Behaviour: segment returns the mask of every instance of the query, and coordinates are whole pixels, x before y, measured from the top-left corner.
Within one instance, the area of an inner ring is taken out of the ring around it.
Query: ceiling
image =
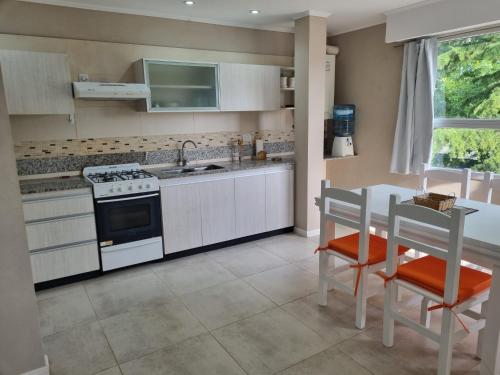
[[[384,12],[422,2],[422,0],[276,0],[195,0],[196,4],[190,7],[185,5],[183,0],[38,0],[24,0],[24,1],[104,11],[152,16],[226,25],[293,32],[293,19],[307,11],[320,15],[330,14],[328,18],[328,34],[331,35],[354,30],[385,22]],[[257,9],[262,12],[256,16],[249,13],[249,9]]]

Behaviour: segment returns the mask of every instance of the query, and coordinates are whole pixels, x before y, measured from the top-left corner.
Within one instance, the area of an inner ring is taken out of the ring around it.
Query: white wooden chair
[[[459,169],[457,170],[445,168],[429,168],[428,164],[422,163],[419,175],[419,189],[423,191],[427,191],[427,187],[428,179],[434,179],[447,182],[454,183],[461,183],[461,188],[460,197],[465,199],[469,199],[470,192],[471,178],[471,169]]]
[[[484,174],[483,189],[483,201],[487,203],[491,203],[492,193],[494,191],[500,191],[500,177],[491,172],[487,172]]]
[[[333,287],[356,296],[356,327],[360,329],[364,328],[366,322],[367,282],[368,274],[377,272],[385,267],[386,251],[386,239],[370,233],[370,190],[362,189],[361,194],[341,189],[330,187],[330,181],[322,181],[320,206],[321,218],[319,255],[319,305],[327,306],[327,294],[330,281]],[[346,217],[330,210],[331,199],[359,206],[360,213],[358,218]],[[335,222],[360,231],[354,234],[334,239],[333,228]],[[349,270],[353,267],[355,273],[354,286],[350,286],[335,279],[335,274]],[[328,276],[330,257],[337,257],[348,263],[334,268],[332,277]],[[401,247],[400,251],[401,255],[409,249]]]
[[[385,346],[390,347],[394,345],[394,322],[398,321],[439,344],[438,375],[450,375],[452,348],[453,344],[462,339],[471,331],[481,330],[484,326],[485,320],[484,316],[488,299],[491,276],[478,270],[460,266],[462,252],[463,230],[466,210],[454,208],[450,216],[425,207],[400,203],[399,197],[392,194],[390,198],[386,278],[386,290],[384,306],[383,341]],[[448,235],[447,248],[436,247],[435,244],[425,244],[414,239],[406,232],[402,236],[399,229],[401,220],[407,219],[430,225],[429,230],[445,231]],[[396,287],[402,287],[423,296],[420,320],[418,323],[401,314],[396,303]],[[396,248],[401,245],[416,249],[429,255],[398,266]],[[441,331],[438,333],[430,329],[428,310],[433,310],[443,308]],[[460,319],[458,313],[477,320],[467,328]],[[482,304],[480,313],[470,310],[474,305]],[[463,329],[455,330],[455,319],[463,324]],[[480,332],[478,343],[478,357],[480,352],[480,347],[482,332]],[[439,304],[428,309],[429,300]]]

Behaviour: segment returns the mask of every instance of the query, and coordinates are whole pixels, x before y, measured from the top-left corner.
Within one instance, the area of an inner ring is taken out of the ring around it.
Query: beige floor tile
[[[317,276],[309,272],[303,270],[294,265],[287,265],[250,276],[244,279],[261,293],[268,297],[274,302],[280,305],[305,296],[314,292],[317,290]]]
[[[147,269],[143,272],[139,271],[132,272],[114,273],[104,277],[88,281],[84,284],[93,306],[99,318],[102,319],[129,311],[136,308],[143,308],[149,306],[155,306],[164,304],[170,301],[172,293],[164,283],[153,273]]]
[[[168,348],[160,350],[146,356],[121,365],[121,368],[124,375],[232,375],[245,375],[244,372],[217,342],[213,337],[207,334],[203,334]]]
[[[353,299],[353,297],[340,292],[330,291],[328,298],[328,306],[320,306],[318,303],[318,295],[315,294],[305,297],[282,306],[283,309],[298,319],[307,326],[315,331],[332,345],[363,332],[355,327],[355,305],[353,300],[352,303],[345,303],[346,299]],[[374,326],[379,326],[382,324],[383,312],[377,308],[368,305],[367,314],[367,327]]]
[[[109,369],[99,372],[96,374],[94,375],[122,375],[122,373],[119,367],[117,366],[116,366]]]
[[[289,261],[296,261],[313,257],[314,255],[314,250],[318,247],[317,243],[309,239],[292,234],[285,234],[283,235],[277,236],[261,240],[255,242],[256,245],[277,256]]]
[[[94,374],[102,370],[111,368],[116,365],[115,359],[106,339],[98,322],[78,326],[72,329],[54,334],[43,339],[43,347],[49,359],[50,371],[51,375],[89,375]]]
[[[182,297],[183,301],[191,312],[193,312],[208,329],[214,329],[245,318],[254,314],[276,307],[274,303],[241,280],[235,280],[186,295]]]
[[[211,258],[238,277],[243,277],[251,275],[287,264],[285,260],[266,251],[256,246],[248,245],[242,245],[215,251],[208,254]]]
[[[430,340],[425,338],[408,328],[397,324],[395,331],[395,345],[391,348],[386,348],[382,342],[382,327],[372,328],[350,339],[344,341],[338,345],[339,349],[350,356],[364,367],[369,369],[376,375],[435,374],[437,370],[438,352],[438,345]],[[472,369],[479,362],[474,357],[474,353],[469,349],[467,344],[460,343],[455,346],[452,363],[453,373],[460,374]]]
[[[65,293],[57,294],[52,297],[42,299],[38,301],[38,305],[40,324],[40,328],[42,336],[47,336],[73,327],[80,324],[90,322],[96,320],[96,316],[88,297],[84,289],[82,287],[69,289]]]
[[[111,317],[101,321],[102,326],[114,353],[119,363],[123,363],[194,336],[198,335],[206,331],[196,318],[188,311],[180,301],[175,301],[167,304],[117,315]]]
[[[217,339],[236,360],[245,371],[250,374],[271,374],[284,369],[327,348],[329,344],[316,333],[308,328],[299,321],[284,311],[278,308],[223,327],[212,332]]]
[[[181,295],[189,293],[232,280],[237,279],[234,275],[219,264],[207,258],[190,263],[182,262],[177,262],[161,268],[154,269],[154,271],[161,279],[165,281],[169,288],[177,295]]]
[[[311,357],[277,374],[282,375],[303,375],[307,374],[316,375],[371,375],[371,372],[364,368],[348,356],[343,353],[339,350],[335,348],[331,348],[326,350]]]
[[[76,291],[79,290],[84,290],[83,284],[79,282],[75,283],[74,283],[62,286],[52,288],[39,291],[36,292],[37,300],[40,301],[44,299],[45,299],[62,295],[67,293],[71,293]]]

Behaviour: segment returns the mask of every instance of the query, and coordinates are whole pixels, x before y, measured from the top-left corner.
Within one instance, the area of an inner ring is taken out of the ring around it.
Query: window
[[[500,32],[496,32],[446,41],[440,41],[438,49],[438,68],[435,95],[435,115],[432,151],[432,166],[459,168],[466,167],[478,172],[492,171],[500,174]]]

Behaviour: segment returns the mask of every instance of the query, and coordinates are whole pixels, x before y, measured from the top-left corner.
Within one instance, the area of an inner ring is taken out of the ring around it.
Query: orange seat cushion
[[[432,256],[425,256],[425,257],[413,260],[398,267],[397,275],[398,279],[404,280],[443,297],[444,293],[446,272],[446,261]],[[475,295],[489,288],[491,283],[491,275],[468,267],[461,266],[460,270],[459,287],[457,301],[462,302]]]
[[[328,248],[358,261],[359,243],[359,232],[354,234],[335,239],[328,242]],[[369,247],[368,264],[370,265],[386,261],[387,243],[385,238],[376,235],[370,234]],[[409,249],[400,245],[398,253],[400,256]]]

